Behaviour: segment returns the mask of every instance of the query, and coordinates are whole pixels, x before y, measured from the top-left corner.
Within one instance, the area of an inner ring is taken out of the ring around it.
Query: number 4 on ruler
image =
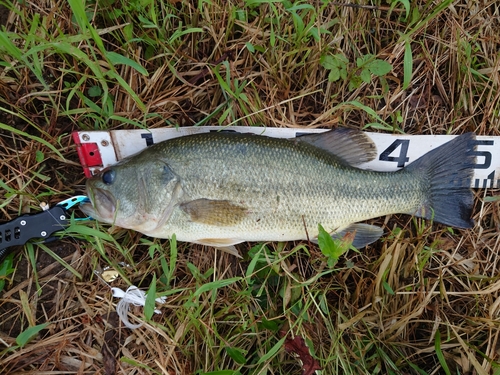
[[[397,167],[404,167],[405,163],[409,161],[409,159],[407,156],[409,144],[410,140],[396,139],[389,147],[380,154],[379,160],[381,161],[398,162]],[[390,156],[397,148],[400,148],[399,156]]]

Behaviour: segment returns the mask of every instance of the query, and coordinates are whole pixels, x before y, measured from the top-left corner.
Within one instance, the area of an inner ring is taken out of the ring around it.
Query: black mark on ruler
[[[474,189],[475,188],[484,188],[482,189],[489,188],[495,188],[494,184],[495,182],[495,171],[493,171],[484,179],[475,179]],[[500,187],[500,179],[498,180],[497,181],[497,188]],[[480,186],[481,184],[481,180],[482,182],[482,186]],[[489,185],[488,182],[491,181]]]
[[[407,156],[410,140],[396,139],[389,147],[380,154],[379,159],[380,161],[397,162],[397,167],[404,167],[405,163],[410,160]],[[399,156],[389,156],[400,146],[400,151]]]
[[[141,133],[141,138],[145,139],[146,141],[146,146],[148,146],[148,147],[154,144],[153,137],[154,136],[150,133],[143,133],[142,135]]]
[[[475,151],[471,151],[471,155],[484,157],[484,162],[480,164],[476,162],[474,169],[488,169],[491,165],[492,160],[492,156],[491,152],[487,151],[483,151],[473,150]],[[493,146],[495,141],[491,140],[476,140],[475,139],[474,144],[478,146],[484,145],[485,146]]]

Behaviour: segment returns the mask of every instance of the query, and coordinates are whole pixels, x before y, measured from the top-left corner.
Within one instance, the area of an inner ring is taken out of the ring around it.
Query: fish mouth
[[[112,224],[115,218],[116,208],[116,201],[112,194],[105,190],[98,188],[92,188],[87,185],[87,194],[91,202],[87,202],[80,205],[80,209],[88,216],[98,220]]]

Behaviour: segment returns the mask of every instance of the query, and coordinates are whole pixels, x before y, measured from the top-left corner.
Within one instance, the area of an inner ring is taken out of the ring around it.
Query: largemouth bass
[[[403,213],[425,218],[458,228],[470,228],[473,224],[471,219],[473,199],[470,183],[474,161],[474,135],[470,133],[462,135],[428,153],[400,171],[388,173],[362,170],[356,166],[377,156],[375,146],[364,133],[346,129],[299,137],[291,140],[227,132],[200,134],[172,139],[156,144],[89,179],[86,184],[87,194],[92,202],[81,207],[86,214],[102,222],[138,231],[152,237],[169,238],[175,233],[177,240],[224,248],[246,241],[269,241],[314,240],[318,236],[318,223],[334,236],[341,236],[348,232],[355,233],[353,245],[359,248],[377,240],[383,233],[382,228],[357,222],[389,214]]]

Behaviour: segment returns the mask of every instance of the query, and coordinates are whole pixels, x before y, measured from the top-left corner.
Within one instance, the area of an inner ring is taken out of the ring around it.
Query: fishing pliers
[[[37,242],[45,243],[55,239],[52,235],[56,232],[62,231],[68,226],[71,216],[68,212],[69,209],[78,204],[89,201],[86,196],[80,195],[64,200],[52,207],[45,205],[41,205],[43,211],[33,214],[26,214],[4,223],[0,224],[0,264],[5,257],[11,253],[13,246],[22,245],[33,239],[37,239]]]

